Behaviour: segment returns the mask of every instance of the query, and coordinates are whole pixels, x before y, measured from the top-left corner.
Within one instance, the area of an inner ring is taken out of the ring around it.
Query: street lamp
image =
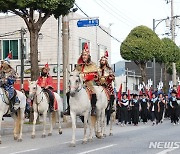
[[[169,21],[169,17],[166,18],[158,20],[153,19],[153,30],[155,33],[155,30],[159,24],[163,21],[168,21]],[[154,81],[153,88],[155,91],[156,87],[156,61],[154,56],[153,61],[153,69],[154,67],[153,74]],[[166,22],[166,27],[170,26],[168,24],[167,26],[167,22]],[[157,24],[155,23],[158,22]]]

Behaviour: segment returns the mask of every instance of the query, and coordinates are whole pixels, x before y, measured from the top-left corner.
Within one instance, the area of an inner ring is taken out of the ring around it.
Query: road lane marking
[[[167,154],[169,152],[173,151],[177,149],[180,149],[178,148],[171,148],[167,149],[157,153],[158,154]]]
[[[21,151],[10,153],[11,154],[15,154],[24,153],[32,151],[35,151],[39,149],[29,149],[27,150]]]
[[[0,149],[4,149],[9,147],[0,147]]]
[[[77,154],[85,154],[89,153],[100,150],[112,147],[113,146],[117,145],[118,144],[114,144],[110,145],[98,148],[87,151],[85,151]]]

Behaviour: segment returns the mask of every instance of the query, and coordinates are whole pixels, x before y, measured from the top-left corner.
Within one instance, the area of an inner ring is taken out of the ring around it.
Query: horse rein
[[[36,91],[33,91],[33,97],[34,95],[33,100],[34,100],[36,96],[36,103],[37,105],[41,103],[43,99],[43,94],[39,103],[37,101],[37,96],[41,94],[43,91],[42,89],[39,94],[36,93],[37,89],[37,84],[36,87]]]

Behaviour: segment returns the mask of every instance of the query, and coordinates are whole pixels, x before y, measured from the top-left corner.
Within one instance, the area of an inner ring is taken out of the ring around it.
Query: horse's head
[[[82,80],[80,75],[78,71],[75,71],[71,72],[69,79],[68,85],[69,87],[70,96],[73,97],[74,97],[76,93],[80,91],[82,87]]]
[[[37,81],[29,81],[29,98],[32,100],[33,99],[35,94],[37,90]]]

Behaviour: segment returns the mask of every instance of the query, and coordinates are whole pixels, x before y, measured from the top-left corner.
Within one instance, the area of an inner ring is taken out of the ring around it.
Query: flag
[[[180,85],[178,85],[177,92],[177,98],[180,98]]]
[[[10,59],[12,59],[12,52],[10,52],[7,57]]]
[[[117,97],[120,102],[121,99],[122,89],[122,85],[121,83],[119,90]]]

